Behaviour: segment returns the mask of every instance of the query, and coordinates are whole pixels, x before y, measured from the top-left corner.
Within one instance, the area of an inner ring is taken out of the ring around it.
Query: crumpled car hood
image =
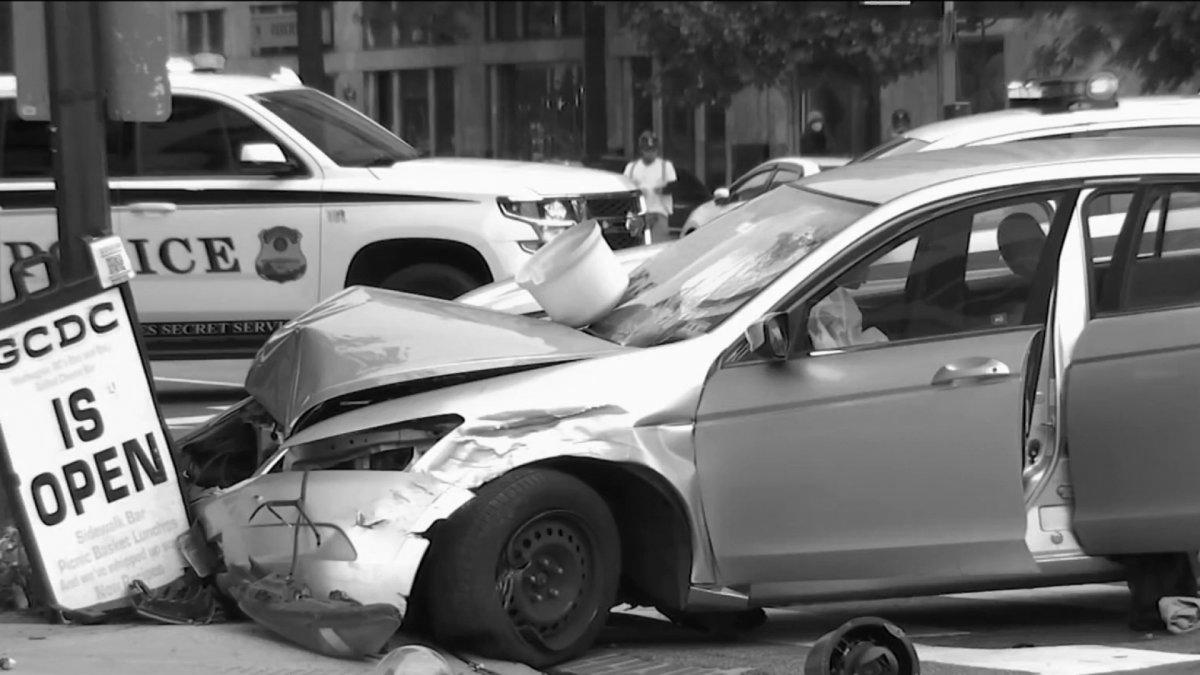
[[[257,355],[247,375],[246,389],[288,433],[307,410],[334,398],[377,387],[447,375],[571,361],[619,351],[624,348],[553,322],[509,315],[452,302],[374,288],[352,287],[322,302],[276,332]]]

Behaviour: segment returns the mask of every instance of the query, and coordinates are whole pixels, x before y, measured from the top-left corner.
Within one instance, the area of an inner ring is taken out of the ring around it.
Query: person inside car
[[[864,330],[862,313],[855,300],[852,291],[858,288],[865,282],[869,267],[860,264],[842,275],[834,289],[812,307],[808,320],[808,330],[814,351],[837,349],[858,345],[887,342],[888,338],[882,331],[873,327]]]
[[[1019,280],[1019,287],[1014,289],[1010,295],[1011,299],[1003,306],[1003,321],[1010,325],[1020,323],[1029,296],[1030,288],[1034,282],[1042,252],[1047,236],[1035,217],[1027,213],[1017,212],[1005,216],[998,225],[996,233],[998,251],[1005,264]]]

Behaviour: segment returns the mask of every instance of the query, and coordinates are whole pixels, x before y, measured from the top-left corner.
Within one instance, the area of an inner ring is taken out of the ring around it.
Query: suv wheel
[[[441,263],[419,263],[401,269],[385,277],[378,285],[383,288],[443,299],[453,299],[479,286],[479,282],[470,274],[459,268]]]

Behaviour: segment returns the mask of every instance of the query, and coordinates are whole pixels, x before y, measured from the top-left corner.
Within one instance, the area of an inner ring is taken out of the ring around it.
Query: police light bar
[[[1015,108],[1024,107],[1037,108],[1046,112],[1058,112],[1082,108],[1096,108],[1113,107],[1117,105],[1116,96],[1119,83],[1114,74],[1104,72],[1096,74],[1086,79],[1038,79],[1021,82],[1013,82],[1008,85],[1008,95],[1009,107]]]
[[[224,56],[216,53],[197,53],[192,58],[193,68],[194,72],[220,72],[224,70],[226,60]]]

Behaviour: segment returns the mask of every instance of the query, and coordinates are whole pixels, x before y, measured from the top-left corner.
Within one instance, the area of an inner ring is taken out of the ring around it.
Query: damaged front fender
[[[471,492],[426,474],[385,471],[328,471],[270,473],[200,500],[196,506],[198,518],[210,540],[216,544],[227,568],[254,568],[292,578],[306,586],[314,598],[347,597],[364,604],[387,603],[405,611],[419,565],[430,543],[423,535],[433,523],[448,516],[473,497]]]

